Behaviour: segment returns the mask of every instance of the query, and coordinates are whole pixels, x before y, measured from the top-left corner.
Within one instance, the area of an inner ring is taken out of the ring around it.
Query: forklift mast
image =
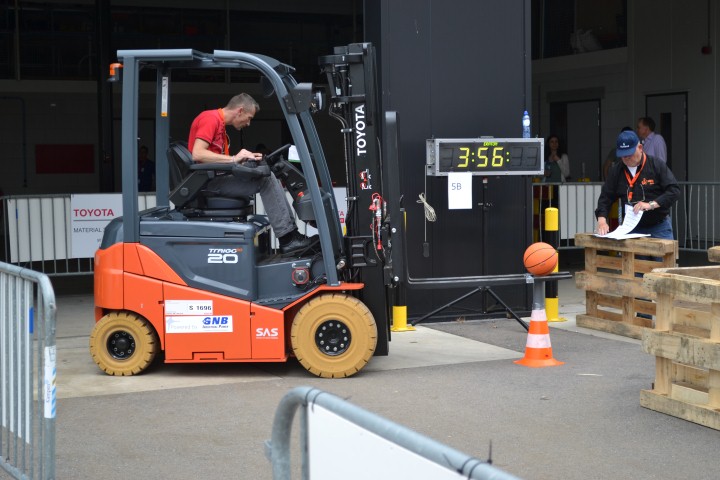
[[[341,123],[341,129],[344,139],[344,152],[346,168],[347,194],[346,234],[345,239],[348,279],[364,283],[364,288],[356,293],[373,313],[378,325],[388,325],[388,330],[378,330],[378,349],[387,344],[394,287],[390,251],[391,243],[384,184],[380,136],[382,131],[377,90],[375,48],[367,42],[335,47],[333,55],[320,57],[319,62],[328,80],[329,115]]]

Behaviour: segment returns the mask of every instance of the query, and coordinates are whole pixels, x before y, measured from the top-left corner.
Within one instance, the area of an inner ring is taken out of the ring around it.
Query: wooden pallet
[[[634,338],[640,339],[645,328],[652,327],[652,318],[642,318],[635,315],[639,313],[651,316],[656,315],[655,294],[644,286],[642,276],[656,268],[675,267],[677,258],[677,241],[645,238],[622,240],[605,239],[588,234],[576,234],[575,245],[585,247],[585,270],[575,274],[576,286],[586,291],[586,314],[577,315],[576,322],[578,326]],[[648,256],[661,259],[661,262],[637,257]]]
[[[655,328],[643,331],[642,344],[644,351],[656,357],[656,374],[652,390],[641,390],[640,400],[641,406],[660,412],[720,430],[720,266],[660,269],[645,276],[645,284],[657,295],[657,314]]]
[[[713,247],[708,250],[708,257],[709,261],[713,262],[720,263],[720,246],[716,246],[718,247]]]

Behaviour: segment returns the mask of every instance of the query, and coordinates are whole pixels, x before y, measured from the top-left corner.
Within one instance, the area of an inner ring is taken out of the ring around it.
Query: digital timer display
[[[480,138],[476,139],[435,139],[427,140],[427,157],[428,175],[446,175],[450,172],[467,172],[478,175],[539,175],[543,173],[543,139],[535,138],[519,138],[515,139],[503,138]]]

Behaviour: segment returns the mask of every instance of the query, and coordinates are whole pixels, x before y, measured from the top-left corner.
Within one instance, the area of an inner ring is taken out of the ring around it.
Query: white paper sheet
[[[637,213],[634,213],[632,205],[625,205],[625,211],[622,224],[615,230],[604,235],[596,234],[594,235],[602,238],[623,239],[636,238],[649,236],[649,234],[630,233],[638,224],[643,214],[643,210]]]
[[[448,175],[448,209],[472,209],[472,174],[464,172],[450,172]]]

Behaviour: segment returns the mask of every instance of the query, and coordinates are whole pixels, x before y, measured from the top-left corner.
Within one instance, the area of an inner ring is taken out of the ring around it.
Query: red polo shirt
[[[218,109],[214,110],[207,110],[202,112],[196,117],[191,125],[188,141],[188,149],[192,152],[196,139],[201,139],[209,143],[208,149],[215,153],[221,154],[225,153],[226,135],[225,125]]]

